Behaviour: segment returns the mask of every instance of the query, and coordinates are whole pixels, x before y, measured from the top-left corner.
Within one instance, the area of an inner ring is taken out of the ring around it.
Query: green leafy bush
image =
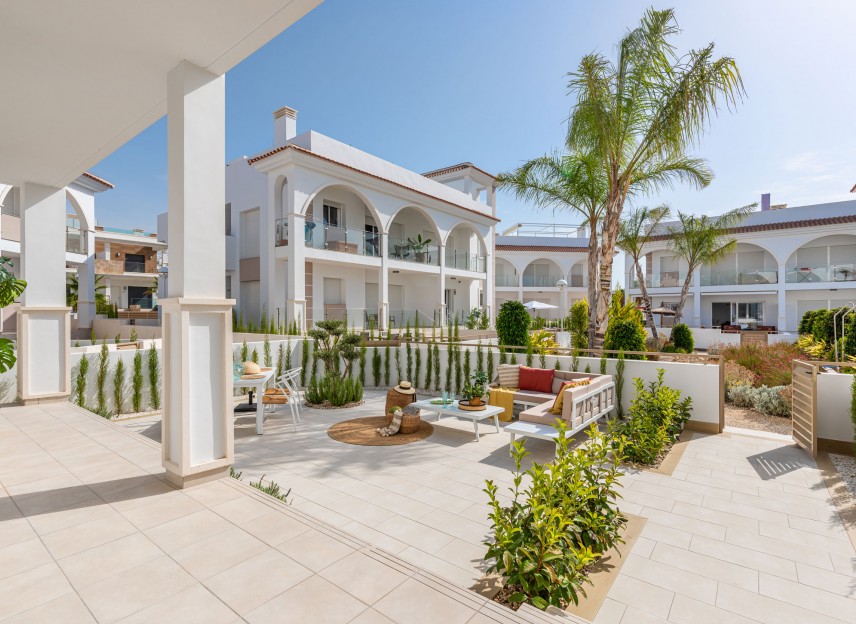
[[[810,310],[805,312],[799,323],[798,328],[798,332],[800,335],[813,334],[813,327],[815,314],[818,310]]]
[[[119,357],[114,373],[114,381],[113,394],[114,408],[117,415],[121,415],[123,412],[123,403],[125,379],[125,365],[123,360]]]
[[[549,464],[534,463],[524,472],[521,467],[527,453],[521,441],[513,444],[515,467],[510,503],[497,495],[498,487],[487,479],[485,491],[489,498],[492,537],[485,559],[493,562],[488,570],[502,575],[513,592],[509,598],[512,603],[528,602],[542,610],[551,605],[562,608],[571,603],[578,603],[580,594],[585,595],[583,584],[588,581],[586,572],[608,549],[621,542],[620,532],[627,520],[617,507],[620,448],[613,449],[594,425],[588,430],[589,444],[571,450],[564,434],[567,425],[558,419],[559,434],[556,440],[556,458]],[[524,480],[529,484],[523,490]]]
[[[692,353],[694,350],[694,338],[692,332],[688,326],[682,322],[673,327],[670,336],[675,348],[680,350],[685,353]]]
[[[153,342],[152,342],[148,355],[149,388],[150,390],[150,409],[155,410],[160,409],[161,403],[160,389],[159,385],[160,369],[158,353]]]
[[[499,344],[505,346],[515,346],[526,347],[528,343],[528,332],[531,321],[529,314],[521,302],[516,300],[509,300],[502,304],[496,319],[496,328]]]
[[[78,367],[78,371],[75,383],[75,403],[81,407],[85,407],[86,399],[86,394],[87,378],[89,366],[89,361],[87,356],[83,353]]]
[[[138,349],[134,356],[133,362],[132,383],[132,410],[136,413],[142,411],[142,392],[144,380],[143,375],[143,369],[142,354]]]
[[[580,349],[584,349],[588,348],[588,326],[589,306],[586,299],[581,299],[571,306],[568,322],[569,330],[571,334],[571,346]]]
[[[754,408],[755,387],[744,384],[736,384],[726,389],[726,396],[727,400],[737,407],[744,408]]]
[[[306,391],[306,399],[308,403],[319,405],[329,402],[330,406],[339,407],[347,404],[361,401],[363,397],[363,387],[359,380],[348,377],[343,377],[330,372],[319,380],[312,379]]]
[[[854,435],[854,454],[856,454],[856,375],[854,375],[852,384],[851,389],[851,404],[850,408],[851,420],[853,425]]]
[[[608,350],[637,351],[645,351],[645,346],[646,334],[643,325],[634,317],[629,318],[610,318],[604,339],[604,349]],[[626,355],[626,359],[644,359],[645,356],[637,355]]]
[[[629,461],[650,465],[656,463],[668,446],[676,440],[684,424],[691,417],[692,403],[691,397],[681,398],[681,391],[663,385],[664,369],[658,369],[658,380],[650,382],[647,389],[641,379],[634,378],[635,394],[630,407],[628,420],[611,420],[608,425],[612,443],[618,448],[622,448],[625,456]]]
[[[109,370],[109,351],[106,342],[102,342],[96,379],[96,397],[97,403],[96,408],[98,412],[103,412],[107,410],[106,403],[106,397],[105,393],[107,377]]]

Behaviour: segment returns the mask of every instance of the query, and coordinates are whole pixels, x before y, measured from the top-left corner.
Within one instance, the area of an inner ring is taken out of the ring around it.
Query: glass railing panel
[[[499,287],[517,287],[519,282],[517,275],[495,275],[495,285]]]
[[[144,262],[129,261],[125,261],[124,266],[124,271],[130,273],[146,273],[146,266]]]
[[[703,271],[701,275],[701,286],[724,286],[766,284],[774,284],[778,282],[778,270],[774,268],[767,269],[761,267],[760,269],[742,270]]]
[[[388,257],[391,259],[433,266],[439,266],[439,245],[431,243],[420,243],[411,238],[403,239],[395,237],[389,237],[388,242]]]
[[[569,286],[577,288],[581,288],[586,286],[585,279],[583,276],[575,275],[571,277]]]
[[[486,268],[486,258],[466,251],[462,251],[451,249],[447,249],[445,263],[447,267],[478,272],[485,272]]]
[[[559,276],[549,275],[545,276],[527,275],[523,275],[523,287],[556,287],[557,282],[562,278]]]
[[[66,227],[66,250],[71,253],[86,254],[86,245],[85,234],[80,228]]]
[[[277,219],[275,222],[275,245],[276,247],[288,245],[288,224],[286,219]]]
[[[380,255],[380,234],[357,229],[323,224],[313,221],[306,221],[305,228],[305,243],[307,247],[365,256],[376,257]]]

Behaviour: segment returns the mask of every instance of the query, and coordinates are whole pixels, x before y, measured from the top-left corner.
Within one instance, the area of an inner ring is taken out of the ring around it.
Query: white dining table
[[[275,369],[269,370],[262,370],[261,374],[263,377],[252,379],[238,378],[233,380],[233,388],[251,388],[255,390],[256,398],[256,433],[260,435],[264,433],[263,429],[264,419],[264,405],[262,399],[264,392],[266,386],[275,373]]]

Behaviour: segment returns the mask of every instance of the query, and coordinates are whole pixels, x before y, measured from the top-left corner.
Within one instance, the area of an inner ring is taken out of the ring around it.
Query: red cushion
[[[525,366],[520,366],[520,371],[519,390],[529,390],[546,393],[552,393],[552,385],[554,374],[554,369],[546,369],[532,368]]]

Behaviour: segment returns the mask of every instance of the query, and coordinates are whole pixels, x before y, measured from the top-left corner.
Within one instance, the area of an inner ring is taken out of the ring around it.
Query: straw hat
[[[256,363],[251,361],[243,362],[244,371],[242,372],[246,375],[251,375],[260,374],[261,372],[260,366]]]
[[[411,381],[401,381],[400,384],[394,387],[395,391],[401,394],[412,395],[416,395],[416,390],[412,386]]]

